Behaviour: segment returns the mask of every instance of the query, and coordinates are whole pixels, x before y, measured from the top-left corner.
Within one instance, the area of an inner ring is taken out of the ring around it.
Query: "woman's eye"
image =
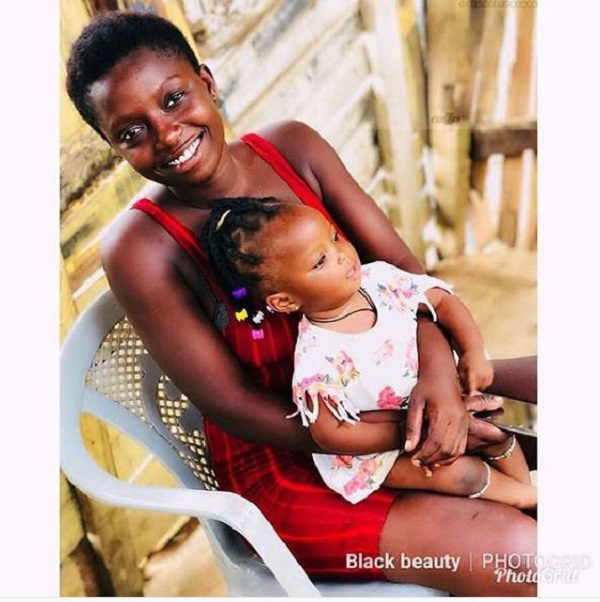
[[[325,264],[326,260],[326,256],[324,255],[323,254],[315,264],[314,263],[313,269],[321,269]]]
[[[120,141],[125,143],[129,143],[133,142],[142,129],[142,126],[133,126],[128,128],[121,133],[119,137]]]
[[[334,243],[339,241],[339,233],[336,231],[335,231],[332,236],[332,240]]]
[[[169,109],[173,107],[180,101],[183,96],[183,92],[176,92],[172,94],[171,94],[166,97],[165,104],[165,109]]]

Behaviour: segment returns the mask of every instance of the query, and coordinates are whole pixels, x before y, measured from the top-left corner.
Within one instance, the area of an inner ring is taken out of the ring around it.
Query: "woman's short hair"
[[[153,14],[129,11],[114,11],[98,16],[87,25],[73,44],[67,66],[67,91],[72,101],[84,120],[102,136],[94,109],[89,100],[89,90],[92,85],[106,74],[121,60],[142,47],[164,53],[173,54],[189,62],[195,71],[199,73],[200,65],[191,47],[179,29],[169,21]]]

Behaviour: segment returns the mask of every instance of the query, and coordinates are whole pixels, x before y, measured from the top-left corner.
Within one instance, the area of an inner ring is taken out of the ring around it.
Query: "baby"
[[[534,508],[537,503],[536,489],[531,485],[525,459],[513,435],[504,448],[489,455],[462,456],[451,464],[425,472],[411,462],[410,455],[391,448],[390,442],[374,440],[369,422],[359,420],[361,411],[406,408],[418,375],[417,312],[427,311],[450,333],[459,355],[458,372],[464,392],[471,394],[492,384],[492,364],[485,358],[482,337],[469,312],[444,281],[428,276],[408,273],[382,261],[361,265],[357,252],[323,213],[311,207],[269,199],[224,199],[215,204],[203,232],[203,243],[215,270],[239,306],[236,317],[254,327],[254,339],[261,339],[265,316],[260,307],[273,312],[302,312],[294,360],[293,398],[297,408],[293,416],[298,415],[324,453],[312,456],[324,481],[351,503],[359,502],[380,487],[431,490],[449,494],[495,500],[523,508]]]

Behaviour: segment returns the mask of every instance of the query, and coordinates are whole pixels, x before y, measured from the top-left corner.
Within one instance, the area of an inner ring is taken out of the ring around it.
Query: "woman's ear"
[[[274,293],[267,296],[266,301],[267,306],[272,308],[274,311],[282,313],[291,313],[300,309],[299,305],[292,297],[285,293]]]
[[[216,83],[212,74],[209,68],[206,64],[202,63],[200,66],[198,74],[199,76],[204,82],[207,87],[208,91],[212,98],[216,100],[217,96],[217,88]]]

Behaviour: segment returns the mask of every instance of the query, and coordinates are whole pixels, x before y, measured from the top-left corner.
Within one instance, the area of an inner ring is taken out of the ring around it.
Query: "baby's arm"
[[[455,343],[460,356],[458,367],[459,376],[465,393],[470,395],[486,388],[493,382],[493,370],[491,362],[485,358],[483,338],[469,311],[459,298],[439,288],[431,288],[424,293],[435,310],[439,321],[449,332]]]
[[[339,454],[357,455],[380,452],[398,449],[402,449],[404,445],[404,429],[399,427],[398,421],[379,422],[377,423],[362,421],[352,424],[337,419],[329,410],[321,400],[317,419],[309,425],[311,434],[314,440],[324,452]]]

